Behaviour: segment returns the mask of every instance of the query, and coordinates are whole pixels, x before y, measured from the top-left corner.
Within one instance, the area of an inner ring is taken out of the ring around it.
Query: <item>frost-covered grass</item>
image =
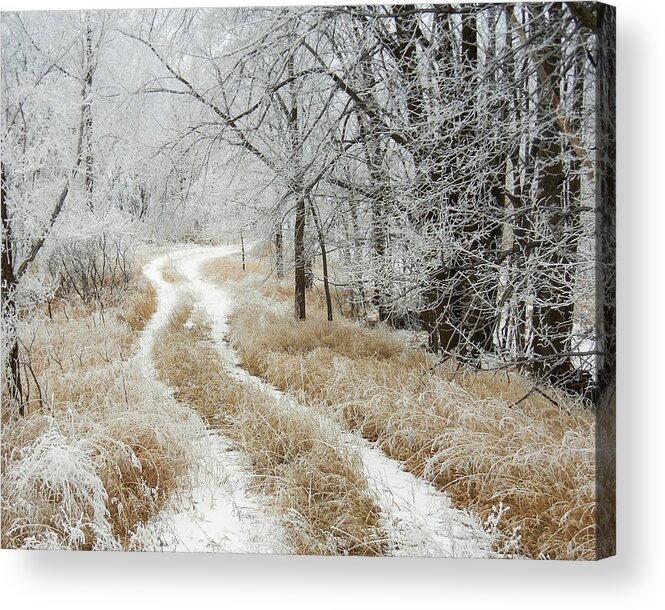
[[[266,259],[256,259],[253,257],[247,260],[245,270],[242,269],[242,259],[236,255],[231,255],[218,258],[213,258],[204,262],[201,266],[200,270],[210,281],[220,284],[230,279],[235,281],[239,281],[251,274],[269,274],[269,270]]]
[[[52,308],[53,319],[38,314],[23,326],[22,336],[35,378],[30,375],[28,413],[24,418],[3,409],[2,448],[2,547],[85,549],[141,548],[133,534],[161,509],[167,499],[187,482],[185,476],[193,459],[191,440],[204,433],[202,422],[193,411],[179,406],[166,395],[157,381],[147,378],[141,358],[136,355],[138,332],[154,309],[154,294],[145,286],[132,288],[121,302],[103,309],[58,302]]]
[[[519,402],[530,391],[528,381],[515,374],[457,371],[453,363],[438,367],[426,353],[407,349],[401,335],[387,329],[369,329],[344,319],[327,322],[317,297],[310,295],[307,322],[295,322],[287,308],[273,307],[255,295],[256,279],[248,278],[237,290],[238,306],[230,319],[229,340],[240,356],[242,367],[302,401],[336,415],[344,426],[379,444],[387,455],[402,462],[408,470],[446,491],[459,506],[477,511],[490,527],[500,530],[502,541],[498,550],[515,551],[534,557],[569,559],[591,559],[595,558],[594,447],[595,423],[592,412],[566,395],[555,395],[560,408],[536,393]],[[279,300],[279,282],[262,284],[261,292]]]
[[[147,279],[142,279],[139,284],[141,288],[135,298],[131,299],[126,310],[120,314],[120,318],[134,331],[142,331],[145,327],[157,309],[157,295],[154,287]]]
[[[164,382],[171,386],[178,400],[195,408],[213,428],[219,429],[247,455],[258,488],[272,498],[287,530],[292,550],[297,553],[378,555],[383,551],[383,536],[379,527],[379,510],[368,488],[358,456],[342,447],[332,431],[324,429],[317,418],[308,416],[307,412],[290,410],[273,395],[254,385],[239,380],[225,366],[210,340],[210,329],[206,320],[192,311],[191,303],[185,302],[173,310],[169,324],[159,332],[153,348],[156,367]]]

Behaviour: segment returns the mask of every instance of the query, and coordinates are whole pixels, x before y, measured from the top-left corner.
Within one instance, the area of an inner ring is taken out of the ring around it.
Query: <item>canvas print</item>
[[[2,204],[2,321],[1,542],[2,548],[590,560],[614,555],[615,269],[615,10],[596,2],[508,3],[428,4],[3,12],[1,16]]]

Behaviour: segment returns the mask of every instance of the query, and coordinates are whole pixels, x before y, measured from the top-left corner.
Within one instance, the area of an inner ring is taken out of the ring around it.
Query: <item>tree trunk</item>
[[[547,377],[553,381],[561,380],[571,373],[572,365],[570,358],[562,355],[570,351],[570,333],[573,311],[574,287],[570,277],[570,266],[574,264],[572,252],[568,252],[570,245],[566,243],[565,186],[566,182],[557,114],[551,104],[552,92],[559,91],[561,64],[560,39],[557,35],[544,51],[541,60],[542,71],[546,78],[539,105],[539,121],[544,127],[539,135],[538,150],[540,165],[538,180],[537,201],[540,213],[538,225],[545,241],[539,260],[535,260],[537,285],[534,300],[532,321],[533,351],[531,370],[536,376]],[[549,30],[561,28],[561,5],[553,4],[550,9]],[[551,30],[544,35],[553,36]]]
[[[350,207],[351,226],[353,237],[351,241],[353,245],[352,257],[353,265],[352,274],[354,278],[352,303],[357,321],[366,317],[367,306],[364,285],[362,257],[361,247],[359,238],[360,232],[357,209],[355,204],[352,200]]]
[[[371,267],[373,286],[371,301],[380,321],[385,321],[388,317],[386,304],[387,298],[386,276],[387,272],[385,259],[387,246],[387,208],[386,193],[389,187],[390,176],[383,166],[384,150],[378,136],[381,132],[381,126],[375,118],[365,116],[359,111],[359,122],[361,137],[364,141],[365,162],[368,170],[370,185],[371,227]],[[368,57],[362,64],[364,78],[369,83],[373,78],[371,65]]]
[[[429,154],[425,164],[429,169],[430,188],[442,183],[447,192],[448,219],[452,226],[450,246],[454,254],[447,267],[436,271],[431,296],[436,298],[434,309],[438,338],[430,343],[443,352],[459,351],[459,355],[467,360],[474,358],[491,344],[494,316],[490,315],[490,322],[486,320],[488,308],[483,301],[495,299],[495,287],[486,277],[486,250],[496,243],[495,232],[485,227],[490,198],[485,195],[475,202],[476,209],[469,209],[469,201],[463,201],[457,185],[465,180],[464,168],[445,168],[435,152]],[[478,54],[476,17],[471,13],[463,17],[461,37],[461,63],[458,76],[466,83],[472,83],[476,78]],[[452,139],[453,147],[463,149],[475,146],[474,108],[477,102],[474,97],[474,86],[464,90],[464,108],[460,120],[464,124],[458,135]],[[427,219],[428,224],[439,222],[439,210],[434,210]],[[453,129],[452,125],[443,128]]]
[[[294,56],[292,52],[287,61],[287,70],[288,76],[291,81],[291,107],[288,113],[287,118],[292,158],[293,173],[289,186],[291,194],[295,197],[294,252],[294,302],[295,316],[297,320],[306,320],[306,289],[307,285],[306,268],[305,245],[306,202],[303,181],[301,151],[301,138],[298,111],[298,90],[296,84]]]
[[[329,284],[329,280],[327,254],[323,229],[317,211],[311,198],[309,199],[310,208],[317,232],[321,252],[323,272],[323,279],[326,304],[327,318],[328,321],[333,321],[333,313],[331,296]]]
[[[94,64],[94,60],[92,36],[92,28],[89,14],[86,18],[84,48],[84,98],[82,112],[83,110],[83,141],[85,168],[84,181],[84,188],[87,206],[92,211],[94,208],[94,186],[93,163],[94,165],[92,138],[93,125],[92,106],[92,97],[93,77],[95,68]]]
[[[305,289],[308,290],[314,287],[314,273],[313,269],[314,261],[314,255],[308,255],[306,252],[305,257]]]
[[[417,222],[424,232],[435,229],[439,221],[439,210],[431,201],[434,186],[442,181],[443,175],[440,164],[436,163],[436,152],[421,146],[416,142],[418,130],[426,123],[425,94],[422,89],[418,67],[417,41],[419,37],[418,23],[410,5],[396,5],[394,9],[394,21],[395,31],[394,42],[384,41],[398,65],[405,82],[406,108],[407,119],[410,133],[410,140],[407,145],[413,155],[416,177],[416,197],[423,201],[424,209]],[[450,278],[450,272],[441,267],[432,269],[428,283],[423,292],[424,303],[422,313],[422,319],[428,335],[428,348],[435,353],[453,347],[456,339],[455,328],[450,322],[451,309],[455,304],[450,287],[454,285],[454,278]],[[445,49],[439,52],[444,61],[452,61]],[[446,17],[441,17],[443,31],[447,28]]]
[[[527,244],[529,239],[531,216],[525,208],[525,198],[531,191],[534,160],[529,153],[531,146],[527,140],[524,147],[527,153],[525,163],[521,158],[521,150],[522,142],[518,142],[511,153],[511,159],[513,183],[513,213],[514,219],[512,224],[513,244],[516,248],[516,254],[511,260],[509,269],[510,285],[515,295],[511,318],[514,342],[514,355],[517,362],[525,362],[530,349],[528,333],[528,324],[527,299],[530,294],[526,270],[529,256]],[[513,71],[513,104],[514,120],[519,124],[529,115],[532,99],[528,92],[528,83],[525,76],[529,72],[528,59],[519,57],[516,53],[512,67]],[[506,18],[509,23],[515,8],[508,5]],[[507,34],[507,44],[512,45],[513,32],[510,28]],[[521,22],[518,17],[513,17],[520,25],[524,19],[525,7]]]
[[[20,372],[19,347],[16,324],[17,324],[17,310],[15,296],[18,283],[14,268],[14,248],[7,207],[6,177],[4,163],[0,161],[1,184],[0,189],[0,203],[2,234],[1,272],[2,302],[2,318],[8,326],[8,335],[9,341],[7,359],[3,364],[6,389],[10,399],[17,407],[20,415],[24,415],[23,392]]]
[[[283,246],[282,223],[280,221],[276,223],[274,234],[275,262],[276,268],[276,274],[278,279],[282,279],[284,276],[284,259]]]
[[[306,320],[306,307],[305,303],[306,285],[305,255],[304,248],[304,237],[306,210],[304,193],[297,194],[296,205],[295,225],[294,236],[294,246],[295,260],[294,264],[295,276],[295,293],[294,297],[295,313],[296,320]]]
[[[472,269],[465,273],[458,283],[462,289],[457,298],[465,305],[459,315],[463,318],[460,356],[466,360],[480,365],[480,355],[493,350],[494,331],[498,322],[497,297],[499,278],[498,271],[491,263],[496,257],[502,233],[500,220],[504,203],[505,170],[506,158],[505,151],[496,152],[490,162],[490,178],[481,187],[477,210],[464,210],[465,214],[471,216],[471,220],[466,219],[462,239],[467,244],[460,262]],[[462,31],[463,73],[466,81],[472,83],[477,79],[478,47],[476,16],[472,14],[464,19]],[[477,130],[472,117],[477,101],[467,93],[467,126],[461,134],[462,146],[465,140],[475,148],[479,148]],[[499,121],[506,118],[505,104],[499,107],[495,105],[487,109]],[[488,49],[486,63],[493,63],[492,51]],[[498,76],[493,72],[489,77],[496,81]],[[495,31],[490,31],[490,36],[495,38]]]

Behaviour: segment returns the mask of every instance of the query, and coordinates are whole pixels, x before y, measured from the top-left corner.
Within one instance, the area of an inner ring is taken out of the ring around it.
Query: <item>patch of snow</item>
[[[279,527],[270,519],[266,518],[265,508],[259,504],[260,497],[251,497],[246,490],[248,478],[244,456],[233,449],[230,441],[221,435],[211,432],[207,438],[201,440],[203,458],[192,478],[192,489],[185,499],[181,498],[163,512],[159,519],[150,525],[156,534],[150,537],[151,545],[147,550],[248,553],[272,553],[289,552],[282,543],[283,535]]]
[[[492,542],[477,516],[469,512],[453,508],[449,497],[426,482],[403,470],[401,463],[388,457],[379,448],[356,435],[346,432],[342,437],[346,445],[360,452],[369,485],[376,494],[381,508],[384,528],[389,532],[391,549],[394,555],[408,556],[455,557],[492,557]]]

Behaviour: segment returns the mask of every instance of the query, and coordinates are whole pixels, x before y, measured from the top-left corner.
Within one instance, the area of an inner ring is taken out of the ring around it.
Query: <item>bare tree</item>
[[[6,374],[5,381],[10,396],[16,401],[19,412],[23,414],[21,377],[19,371],[19,349],[16,325],[18,313],[16,294],[21,280],[42,249],[60,214],[71,190],[82,160],[82,145],[84,126],[85,87],[80,87],[77,100],[65,100],[65,104],[72,103],[80,108],[77,126],[73,128],[74,138],[62,136],[62,130],[56,119],[46,114],[48,125],[41,125],[47,135],[57,134],[62,140],[53,143],[64,146],[63,157],[69,160],[70,166],[43,176],[41,169],[33,170],[26,164],[28,150],[38,154],[49,154],[38,131],[40,124],[31,123],[29,117],[41,118],[45,115],[40,108],[34,106],[31,97],[41,88],[48,90],[56,89],[64,77],[58,62],[74,45],[78,31],[61,47],[42,51],[29,32],[19,16],[15,16],[19,26],[13,31],[22,33],[3,45],[3,62],[16,60],[16,65],[24,67],[24,72],[3,70],[4,90],[2,116],[2,137],[3,145],[1,206],[2,210],[2,318],[7,327],[6,336],[9,340],[3,365]],[[36,235],[17,233],[18,216],[14,214],[18,200],[24,197],[33,197],[38,192],[50,208]],[[30,52],[36,52],[45,68],[36,73],[30,71],[30,64],[20,59]],[[59,101],[55,94],[51,100]]]

